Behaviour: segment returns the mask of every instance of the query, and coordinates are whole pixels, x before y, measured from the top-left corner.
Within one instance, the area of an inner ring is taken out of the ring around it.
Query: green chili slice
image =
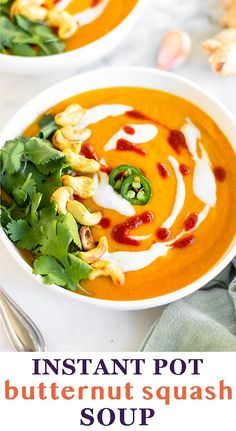
[[[120,165],[112,170],[109,177],[109,183],[116,191],[120,191],[124,180],[131,175],[134,174],[138,176],[143,176],[142,172],[137,168],[133,166],[129,165]]]
[[[152,193],[150,185],[148,181],[143,175],[137,174],[132,174],[125,179],[123,180],[120,191],[123,198],[135,205],[145,205],[150,200]]]

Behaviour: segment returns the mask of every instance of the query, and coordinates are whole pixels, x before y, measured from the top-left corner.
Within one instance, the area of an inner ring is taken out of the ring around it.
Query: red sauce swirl
[[[143,224],[147,224],[152,222],[154,218],[154,214],[150,211],[147,211],[139,215],[129,218],[123,223],[117,225],[113,228],[112,232],[112,236],[115,241],[119,243],[130,245],[138,246],[140,243],[140,241],[130,238],[129,235],[130,230],[132,230],[136,229]]]
[[[163,227],[159,227],[161,228],[158,228],[157,232],[157,236],[159,240],[164,241],[168,240],[169,239],[171,235],[171,231],[168,229]]]
[[[126,133],[130,135],[134,135],[135,133],[135,129],[132,127],[128,125],[127,125],[123,127],[123,129],[125,132]]]
[[[112,223],[110,219],[107,217],[103,217],[100,222],[99,224],[102,228],[106,228],[105,229],[110,227]]]
[[[102,164],[100,164],[100,171],[106,173],[107,175],[111,175],[110,174],[112,170],[110,167]]]
[[[159,162],[157,165],[158,171],[161,176],[161,177],[166,178],[168,178],[170,176],[170,172],[166,164]]]
[[[130,142],[125,139],[120,139],[117,141],[116,148],[117,150],[122,151],[133,151],[143,156],[144,156],[147,154],[146,150],[145,150],[134,144]]]
[[[179,154],[181,152],[181,148],[185,148],[187,147],[184,134],[179,130],[171,130],[168,138],[168,142],[169,144],[175,152]]]
[[[196,213],[192,213],[185,219],[184,224],[184,229],[185,231],[189,231],[193,229],[197,225],[198,219],[198,214]]]
[[[81,150],[81,154],[85,157],[89,159],[93,159],[97,161],[99,160],[99,159],[95,151],[93,146],[91,144],[87,143],[85,144],[83,144]]]
[[[185,164],[180,164],[179,166],[179,170],[183,176],[187,176],[190,172],[190,168]]]
[[[225,180],[226,176],[226,172],[224,168],[220,166],[216,166],[218,167],[215,167],[213,171],[216,179],[218,180],[216,181],[223,182]]]
[[[196,241],[196,239],[194,235],[190,235],[182,239],[180,239],[176,241],[172,244],[172,247],[177,248],[184,248],[191,245],[192,244]]]

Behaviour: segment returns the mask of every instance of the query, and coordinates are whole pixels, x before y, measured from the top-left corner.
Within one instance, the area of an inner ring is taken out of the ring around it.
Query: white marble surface
[[[49,351],[108,351],[137,350],[145,334],[150,326],[160,314],[161,309],[156,309],[137,312],[115,312],[78,304],[71,299],[55,294],[40,286],[33,283],[31,279],[10,257],[7,251],[2,246],[0,251],[1,273],[1,283],[12,296],[31,316],[39,326],[45,337],[47,345]],[[164,31],[174,28],[181,28],[189,31],[193,40],[193,50],[190,60],[175,73],[189,78],[213,93],[236,115],[236,77],[224,79],[212,73],[208,66],[206,57],[201,51],[201,41],[218,31],[217,21],[219,14],[219,0],[150,0],[149,5],[142,19],[128,38],[112,53],[89,68],[95,67],[123,65],[135,65],[155,67],[156,59],[160,38]],[[27,78],[8,75],[0,76],[1,103],[0,128],[11,117],[14,112],[33,96],[53,83],[69,75],[59,74],[55,76]],[[12,350],[0,322],[0,351]]]

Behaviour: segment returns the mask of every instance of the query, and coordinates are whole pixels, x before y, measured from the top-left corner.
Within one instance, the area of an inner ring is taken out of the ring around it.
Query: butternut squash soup
[[[235,168],[235,155],[230,144],[215,122],[197,107],[185,100],[163,92],[149,89],[127,87],[102,89],[77,95],[54,106],[27,128],[23,137],[8,142],[3,149],[3,177],[2,186],[14,202],[13,208],[6,204],[3,220],[6,233],[19,248],[27,251],[33,259],[33,272],[42,276],[45,283],[56,284],[84,295],[113,300],[137,300],[159,296],[173,292],[195,281],[211,269],[226,252],[235,235],[236,177]]]
[[[130,13],[139,0],[40,0],[6,0],[1,8],[0,29],[3,36],[1,42],[0,52],[13,55],[30,57],[55,54],[76,49],[89,44],[95,41],[108,33],[120,24]]]

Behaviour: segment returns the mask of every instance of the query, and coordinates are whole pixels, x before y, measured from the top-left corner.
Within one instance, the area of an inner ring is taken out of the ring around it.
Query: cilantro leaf
[[[12,241],[16,243],[18,247],[23,249],[32,250],[39,244],[40,236],[41,236],[37,229],[29,225],[26,220],[24,220],[20,219],[16,221],[14,220],[6,225],[7,233]]]
[[[37,187],[43,183],[44,180],[45,182],[45,176],[41,173],[40,173],[35,165],[33,165],[29,160],[22,168],[22,172],[26,178],[28,174],[31,173],[32,177],[33,178],[35,182]]]
[[[69,285],[70,283],[70,278],[66,271],[63,267],[57,260],[57,259],[51,256],[43,255],[35,259],[33,266],[34,270],[33,271],[34,274],[43,276],[43,282],[46,284],[56,284],[63,287]]]
[[[31,179],[32,175],[30,172],[24,182],[20,184],[15,188],[14,187],[12,194],[15,201],[19,206],[24,206],[27,202],[28,197],[30,196],[32,197],[36,190],[35,183],[35,182],[32,178]]]
[[[39,171],[46,175],[50,172],[52,172],[60,167],[63,163],[65,159],[65,155],[61,152],[57,150],[53,147],[49,141],[36,137],[37,138],[32,138],[27,141],[25,145],[25,154],[28,160],[29,160],[36,165]]]
[[[74,290],[78,288],[84,292],[84,293],[89,294],[86,290],[81,287],[80,282],[81,280],[86,279],[87,279],[89,275],[92,271],[92,268],[85,262],[81,259],[72,254],[68,254],[68,262],[65,267],[67,272],[70,276],[72,282],[73,283],[69,285],[70,290]]]
[[[46,255],[42,255],[36,258],[33,265],[34,270],[33,271],[34,274],[43,276],[43,282],[46,284],[56,284],[60,286],[64,287],[75,292],[78,288],[88,295],[88,292],[79,285],[80,281],[87,278],[91,271],[91,269],[89,265],[80,259],[73,255],[69,254],[67,263],[64,268],[55,257],[50,256]]]
[[[52,223],[56,218],[57,211],[55,202],[54,202],[43,208],[39,211],[40,226],[43,233],[44,233],[45,230],[47,225]]]
[[[2,15],[4,16],[0,16],[0,49],[7,48],[11,48],[14,44],[13,39],[18,35],[22,35],[26,34],[6,16]]]
[[[15,43],[32,43],[38,46],[40,49],[36,55],[50,55],[59,53],[63,52],[65,45],[48,26],[43,23],[33,23],[24,17],[20,15],[16,15],[15,19],[17,26],[27,34],[28,34],[28,40],[23,41],[23,36],[17,35],[17,38],[13,40]],[[31,42],[29,41],[31,37]]]
[[[43,183],[38,185],[37,190],[43,194],[42,199],[41,206],[43,207],[48,205],[50,201],[50,197],[53,192],[62,185],[61,179],[62,173],[62,169],[59,169],[59,170],[53,173],[49,176],[47,178]]]
[[[37,211],[39,207],[40,203],[42,199],[42,194],[40,193],[35,193],[32,197],[31,207],[30,214],[31,219],[31,223],[34,224],[38,222],[38,213]]]
[[[25,56],[50,55],[63,52],[65,45],[56,35],[51,28],[50,28],[44,23],[34,23],[19,14],[15,15],[13,20],[9,19],[9,11],[12,1],[10,0],[7,4],[2,5],[2,0],[0,3],[1,8],[0,12],[0,51],[5,53],[9,52],[14,55]]]
[[[5,202],[1,202],[0,209],[0,223],[3,228],[6,228],[7,224],[11,222],[12,220],[10,209],[6,204],[5,206]]]
[[[22,141],[18,139],[13,139],[15,140],[7,141],[4,146],[1,150],[2,172],[2,173],[6,172],[9,176],[10,175],[20,170],[21,162],[22,157],[24,152],[24,146]]]
[[[33,57],[37,56],[37,51],[28,44],[24,43],[21,44],[16,44],[12,46],[11,50],[11,54],[17,56],[29,57]],[[15,39],[14,40],[15,42]]]
[[[42,240],[41,253],[43,254],[52,256],[56,258],[64,265],[66,261],[66,257],[68,253],[69,246],[73,240],[76,244],[80,244],[80,241],[76,222],[73,216],[69,212],[68,214],[59,216],[50,224],[45,225],[43,231],[44,234]]]

